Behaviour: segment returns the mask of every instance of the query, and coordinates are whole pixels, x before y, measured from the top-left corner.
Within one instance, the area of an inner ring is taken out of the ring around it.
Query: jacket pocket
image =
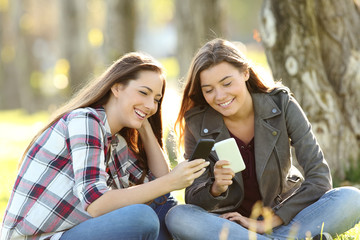
[[[282,199],[285,199],[291,195],[292,195],[292,193],[300,187],[303,181],[301,177],[296,175],[291,175],[293,176],[288,176],[284,184],[282,193],[281,194]]]

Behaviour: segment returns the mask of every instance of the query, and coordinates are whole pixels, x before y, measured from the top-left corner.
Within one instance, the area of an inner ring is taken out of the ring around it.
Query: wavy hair
[[[183,91],[182,100],[178,116],[175,125],[175,130],[179,138],[179,147],[183,146],[184,142],[184,130],[185,126],[184,119],[185,113],[196,106],[201,105],[208,105],[202,93],[200,79],[200,73],[209,68],[222,62],[226,62],[232,65],[241,72],[248,70],[249,72],[249,80],[245,83],[250,93],[264,93],[269,92],[274,89],[275,85],[274,81],[270,82],[263,80],[249,63],[245,56],[243,54],[236,46],[236,45],[224,39],[217,38],[208,42],[202,47],[201,47],[192,60],[186,79]]]
[[[103,74],[89,82],[86,86],[79,90],[75,96],[67,103],[58,110],[56,112],[48,124],[37,133],[28,146],[24,153],[22,160],[26,156],[27,152],[43,132],[68,113],[79,108],[93,107],[93,108],[101,106],[107,102],[111,94],[111,88],[115,83],[120,83],[126,86],[130,80],[136,80],[141,71],[153,71],[159,73],[163,82],[162,92],[162,96],[164,96],[165,88],[166,84],[165,79],[165,71],[161,64],[152,57],[146,54],[137,52],[133,52],[125,55],[116,61],[109,67],[105,70]],[[119,133],[124,137],[127,142],[129,147],[136,155],[145,174],[147,173],[148,168],[146,156],[143,144],[136,129],[124,128]],[[163,149],[163,135],[161,109],[162,97],[158,105],[158,111],[148,119],[151,125],[158,142]]]

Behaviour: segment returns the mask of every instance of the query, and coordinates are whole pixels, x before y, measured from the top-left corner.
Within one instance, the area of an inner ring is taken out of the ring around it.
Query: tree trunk
[[[215,37],[223,37],[223,7],[220,0],[204,0],[200,1],[186,0],[176,0],[175,4],[176,10],[176,22],[178,35],[177,40],[177,55],[179,60],[180,72],[180,76],[184,77],[187,72],[191,60],[197,50],[201,45]]]
[[[106,31],[105,45],[104,45],[106,54],[108,61],[113,61],[118,58],[124,54],[135,50],[134,44],[135,40],[136,24],[136,1],[130,0],[107,0],[106,28],[105,33]]]
[[[87,15],[87,11],[84,11],[84,7],[86,10],[87,0],[59,0],[58,3],[60,6],[59,22],[60,28],[59,32],[60,48],[60,53],[59,57],[68,60],[70,65],[69,76],[70,87],[71,91],[78,90],[88,79],[92,70],[92,61],[90,56],[90,52],[88,38]]]
[[[1,107],[5,109],[23,108],[32,112],[38,109],[34,96],[33,90],[30,84],[30,80],[31,66],[36,65],[35,61],[29,59],[33,59],[33,55],[31,51],[32,39],[20,23],[24,13],[24,7],[22,2],[18,0],[15,0],[10,2],[8,12],[2,13],[1,20],[1,28],[3,29],[0,35],[3,46],[1,57],[1,79],[2,77],[1,84]]]
[[[0,75],[0,108],[5,109],[20,108],[21,106],[19,96],[19,92],[16,85],[15,74],[14,70],[15,66],[16,47],[14,42],[15,40],[13,29],[14,29],[14,24],[11,17],[11,11],[12,4],[6,12],[0,12],[0,47],[1,45],[0,54]]]
[[[261,15],[260,31],[267,58],[275,79],[282,80],[285,85],[289,86],[310,120],[315,134],[335,177],[342,180],[345,176],[345,171],[350,168],[353,160],[357,160],[360,155],[360,108],[360,66],[360,16],[359,9],[354,0],[344,0],[340,2],[335,0],[300,0],[296,1],[288,0],[282,1],[264,0]]]

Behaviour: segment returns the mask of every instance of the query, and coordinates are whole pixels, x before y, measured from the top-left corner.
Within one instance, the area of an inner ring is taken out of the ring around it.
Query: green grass
[[[11,111],[0,111],[0,157],[0,177],[0,221],[2,224],[3,217],[15,179],[17,173],[18,161],[27,145],[36,132],[45,124],[49,116],[46,112],[41,112],[31,115],[26,114],[23,110],[13,110]],[[338,240],[360,240],[360,223],[347,232],[337,237]],[[179,203],[184,203],[184,190],[173,192]]]
[[[1,163],[0,172],[0,221],[2,222],[3,217],[7,204],[17,173],[18,165],[18,161],[30,140],[45,123],[47,120],[49,115],[45,112],[41,112],[31,115],[26,114],[23,110],[12,110],[8,111],[0,111],[0,153],[0,165]]]

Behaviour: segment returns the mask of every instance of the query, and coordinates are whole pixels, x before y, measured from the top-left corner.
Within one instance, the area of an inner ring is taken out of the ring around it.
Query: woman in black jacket
[[[202,138],[210,138],[218,142],[225,139],[234,138],[245,162],[246,170],[236,173],[225,166],[230,163],[225,159],[219,159],[215,152],[211,152],[209,157],[210,167],[186,189],[185,198],[187,205],[174,207],[167,215],[167,224],[174,237],[180,239],[218,239],[220,233],[224,228],[229,230],[229,239],[248,239],[252,234],[259,239],[276,238],[280,239],[295,238],[303,238],[326,232],[325,236],[340,234],[352,227],[359,221],[360,211],[360,191],[352,187],[332,189],[332,182],[330,170],[305,114],[288,89],[279,84],[263,81],[256,73],[239,50],[230,41],[215,39],[204,45],[193,59],[187,79],[177,123],[180,130],[180,139],[185,147],[185,159],[191,154],[197,141]],[[304,176],[293,166],[290,150],[291,146],[295,148],[296,158],[304,172]]]

